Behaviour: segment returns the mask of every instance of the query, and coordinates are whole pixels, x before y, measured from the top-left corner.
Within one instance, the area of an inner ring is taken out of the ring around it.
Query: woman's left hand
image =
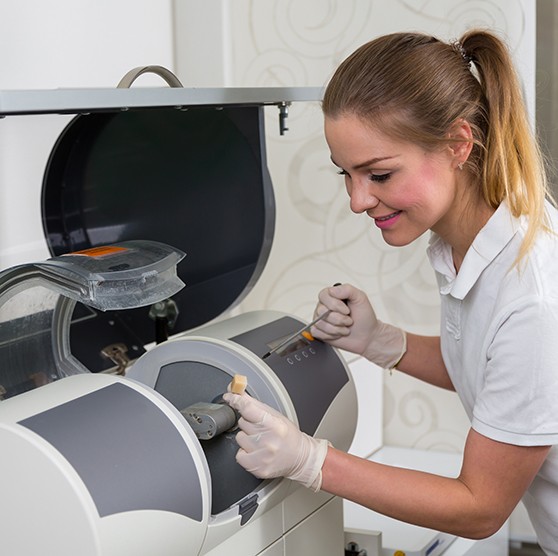
[[[236,437],[239,448],[236,457],[237,462],[256,477],[263,478],[285,477],[299,482],[317,492],[321,486],[321,469],[327,453],[329,443],[322,439],[316,439],[300,431],[296,425],[279,412],[245,393],[241,394],[226,393],[222,397],[228,404],[239,412],[241,416],[238,422],[240,430]]]

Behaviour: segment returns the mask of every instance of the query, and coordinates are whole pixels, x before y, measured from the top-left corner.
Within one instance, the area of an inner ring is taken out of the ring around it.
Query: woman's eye
[[[369,179],[371,180],[369,181],[380,182],[384,182],[391,178],[391,173],[386,173],[384,174],[370,174]]]
[[[376,174],[370,173],[369,176],[369,180],[375,182],[379,182],[379,183],[387,181],[392,176],[391,172],[387,172],[389,173],[380,174]],[[337,172],[338,175],[351,177],[350,176],[350,174],[346,171],[340,168]]]

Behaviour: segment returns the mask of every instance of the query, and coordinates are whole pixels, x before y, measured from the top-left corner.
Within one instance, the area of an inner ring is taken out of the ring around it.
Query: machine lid
[[[254,106],[197,106],[182,110],[159,108],[79,115],[66,127],[53,149],[45,171],[42,192],[43,227],[51,253],[56,256],[104,245],[139,239],[161,242],[188,254],[188,264],[178,267],[178,277],[187,286],[171,299],[176,308],[172,334],[188,330],[209,322],[242,300],[261,275],[270,251],[274,232],[275,208],[272,186],[266,163],[262,107]],[[86,313],[77,316],[71,335],[73,352],[92,371],[109,369],[111,364],[98,355],[108,343],[123,342],[134,355],[141,355],[143,346],[156,340],[156,330],[148,310],[135,309],[109,316]],[[123,337],[113,336],[118,327]]]

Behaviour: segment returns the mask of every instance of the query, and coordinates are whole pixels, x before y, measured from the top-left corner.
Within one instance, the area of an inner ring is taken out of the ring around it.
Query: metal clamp
[[[116,368],[105,371],[111,374],[124,375],[127,367],[130,363],[130,359],[127,354],[127,346],[122,343],[116,343],[107,346],[101,350],[101,355],[116,364]]]

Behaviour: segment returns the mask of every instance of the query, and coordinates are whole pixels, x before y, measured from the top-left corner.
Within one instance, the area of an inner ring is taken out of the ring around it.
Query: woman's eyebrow
[[[354,165],[351,169],[356,170],[366,167],[371,166],[380,162],[391,159],[397,156],[386,156],[384,157],[376,157],[358,164]],[[330,157],[333,164],[341,169],[341,166],[336,163],[334,159]]]

